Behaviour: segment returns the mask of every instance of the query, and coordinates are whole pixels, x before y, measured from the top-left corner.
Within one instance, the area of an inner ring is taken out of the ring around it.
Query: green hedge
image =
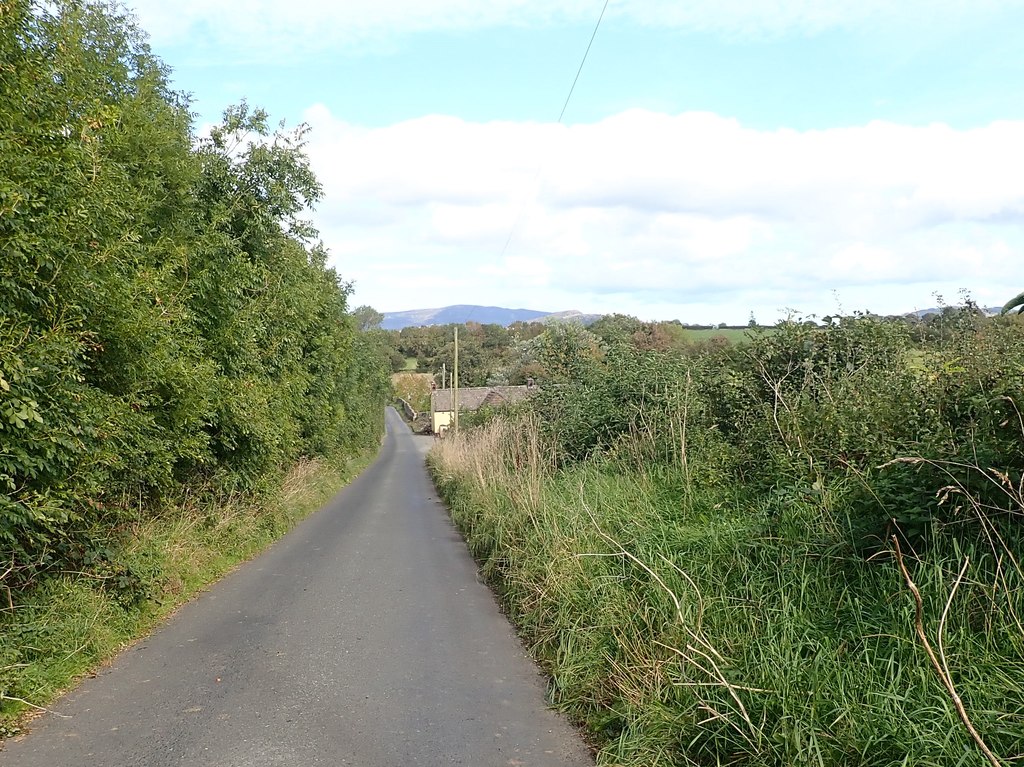
[[[167,69],[150,51],[143,35],[117,6],[72,0],[50,3],[4,0],[0,5],[0,414],[0,554],[12,566],[6,584],[23,582],[45,567],[74,565],[94,528],[115,526],[128,509],[157,509],[161,500],[187,493],[260,493],[299,457],[358,451],[378,438],[388,389],[388,361],[381,345],[359,331],[347,310],[350,289],[331,268],[302,212],[320,198],[320,188],[302,148],[306,129],[272,132],[265,113],[240,104],[202,141],[193,132],[188,99],[170,88]]]

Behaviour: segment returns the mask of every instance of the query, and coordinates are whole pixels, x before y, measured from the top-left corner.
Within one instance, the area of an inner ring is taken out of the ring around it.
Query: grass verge
[[[353,458],[299,463],[286,475],[275,493],[258,502],[238,497],[214,504],[184,502],[108,531],[95,547],[99,554],[88,571],[54,573],[22,592],[0,591],[4,604],[0,611],[0,736],[6,737],[19,733],[31,716],[45,709],[78,679],[106,661],[130,643],[155,629],[171,612],[239,564],[254,557],[320,507],[371,462],[376,451],[368,451]]]
[[[498,421],[438,444],[429,458],[435,480],[467,542],[535,657],[549,674],[551,700],[591,733],[600,747],[598,764],[628,767],[748,765],[752,767],[910,767],[990,764],[970,733],[918,636],[916,621],[937,652],[971,723],[1002,765],[1017,763],[1024,752],[1024,641],[1018,618],[1024,607],[1024,583],[1020,571],[994,561],[992,551],[938,545],[906,555],[906,566],[923,598],[921,618],[892,550],[867,555],[849,525],[846,489],[839,484],[809,495],[793,492],[756,496],[735,485],[692,485],[682,473],[660,468],[641,469],[596,459],[554,471],[533,428]]]

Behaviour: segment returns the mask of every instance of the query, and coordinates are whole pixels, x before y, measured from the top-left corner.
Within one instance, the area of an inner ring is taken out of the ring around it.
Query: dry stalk
[[[966,495],[968,491],[951,471],[950,467],[976,471],[980,473],[982,477],[1002,492],[1011,501],[1019,505],[1024,499],[1018,489],[1013,487],[1012,483],[1007,475],[994,469],[985,470],[980,465],[959,461],[929,459],[921,457],[897,457],[875,467],[880,470],[896,464],[906,464],[911,465],[928,464],[938,469],[947,475],[953,483],[950,487]]]
[[[942,614],[939,629],[939,652],[938,657],[925,632],[923,620],[923,600],[919,589],[913,580],[905,563],[897,536],[892,536],[896,560],[915,601],[915,626],[918,637],[927,654],[932,665],[951,698],[959,717],[986,758],[993,767],[1004,767],[1004,765],[988,747],[969,718],[965,707],[953,683],[949,670],[944,650],[942,634],[950,606],[969,564],[967,558],[952,589]]]
[[[949,669],[944,644],[944,634],[949,612],[957,591],[961,584],[969,565],[969,558],[965,557],[964,562],[951,590],[941,615],[937,633],[938,655],[942,663],[946,678],[951,680],[952,676]]]
[[[756,746],[747,734],[730,718],[710,705],[707,701],[702,700],[699,705],[698,708],[708,712],[711,716],[696,723],[699,727],[714,721],[721,720],[731,727],[752,746]]]
[[[980,524],[982,532],[997,563],[996,580],[1008,595],[1011,591],[1003,570],[1002,561],[1004,556],[1009,560],[1018,574],[1024,574],[1019,560],[1012,547],[1008,544],[987,512],[993,509],[984,506],[964,485],[949,467],[953,467],[978,472],[987,481],[999,489],[1011,503],[1019,508],[1024,506],[1024,474],[1021,479],[1021,485],[1015,486],[1008,475],[994,468],[984,469],[980,465],[954,461],[945,461],[915,457],[897,457],[877,467],[883,469],[896,464],[918,465],[927,464],[946,474],[952,484],[940,489],[936,494],[940,505],[949,502],[950,496],[964,498]],[[1024,635],[1024,626],[1011,600],[1007,599],[1004,605],[1019,631]]]
[[[699,633],[702,629],[705,607],[702,596],[696,584],[690,576],[673,562],[663,555],[659,555],[661,559],[672,568],[689,583],[697,599],[698,608],[697,625],[695,631]]]
[[[7,700],[19,703],[41,712],[51,714],[58,717],[67,719],[72,717],[68,715],[63,715],[53,710],[37,705],[18,697],[8,695],[4,692],[0,691],[0,701]]]
[[[742,718],[749,729],[749,735],[729,719],[729,724],[740,732],[751,745],[759,743],[763,734],[753,723],[737,691],[737,687],[728,681],[721,669],[719,663],[725,663],[725,659],[705,638],[687,625],[680,600],[659,575],[648,565],[626,549],[616,540],[602,530],[593,512],[585,502],[581,485],[581,505],[591,520],[598,535],[617,550],[615,553],[631,561],[649,575],[672,600],[680,627],[694,640],[694,644],[687,644],[685,653],[677,648],[669,648],[710,678],[716,680],[715,684],[726,689],[729,695],[734,701]],[[692,656],[698,655],[711,668],[707,668]],[[702,705],[710,711],[715,711],[703,700]],[[688,582],[696,589],[693,579],[687,578]],[[723,716],[716,711],[716,718]]]
[[[692,504],[692,478],[688,459],[687,438],[687,428],[691,396],[692,380],[690,369],[686,373],[686,383],[684,404],[679,418],[680,434],[680,460],[685,479],[687,502]]]
[[[13,601],[13,596],[11,588],[5,583],[2,582],[14,571],[15,567],[12,563],[0,576],[0,585],[5,591],[8,605],[6,609],[13,612],[15,608]]]
[[[692,687],[729,686],[734,690],[750,692],[776,694],[773,690],[764,689],[732,684],[719,680],[714,682],[679,682],[674,685],[681,687]],[[678,648],[663,643],[655,640],[654,643],[676,654],[694,666],[703,673],[710,677],[717,678],[721,676],[721,672],[712,660],[711,662],[714,671],[705,668],[698,662]],[[708,661],[707,655],[696,650],[688,644],[687,649],[700,655]]]
[[[763,380],[771,389],[774,395],[773,409],[772,413],[774,424],[787,451],[791,456],[794,451],[779,419],[780,404],[795,422],[795,414],[783,396],[782,391],[782,384],[795,372],[792,368],[781,378],[777,380],[773,379],[762,360],[756,360]],[[796,449],[801,453],[806,453],[800,431],[795,429]]]

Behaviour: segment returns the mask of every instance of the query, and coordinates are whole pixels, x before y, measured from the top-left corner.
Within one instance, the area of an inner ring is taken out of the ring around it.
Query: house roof
[[[539,387],[517,386],[492,386],[488,387],[459,387],[459,405],[460,411],[474,411],[486,406],[490,407],[523,401],[537,392]],[[431,412],[450,412],[452,408],[452,389],[442,389],[431,391]]]

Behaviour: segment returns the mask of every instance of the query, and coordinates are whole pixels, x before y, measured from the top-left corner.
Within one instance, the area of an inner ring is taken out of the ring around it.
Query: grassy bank
[[[1011,765],[1024,755],[1024,579],[1021,568],[1020,422],[993,414],[1019,393],[1019,337],[1013,327],[993,325],[963,330],[955,343],[932,349],[925,361],[885,338],[890,329],[873,321],[789,339],[786,329],[749,347],[742,358],[645,363],[624,359],[579,387],[552,392],[551,407],[507,421],[497,420],[436,445],[430,459],[433,475],[480,566],[551,680],[552,700],[594,735],[603,765],[885,766]],[[800,373],[779,385],[773,371],[788,363],[791,347]],[[862,362],[851,366],[836,349],[853,336]],[[620,404],[617,412],[589,410],[591,402]],[[795,355],[828,351],[803,363]]]
[[[240,563],[252,558],[317,509],[373,459],[372,450],[355,458],[335,461],[303,461],[289,472],[276,492],[259,502],[238,497],[217,503],[184,501],[154,514],[152,510],[103,533],[107,539],[96,543],[88,571],[62,572],[47,576],[19,591],[0,590],[5,609],[0,610],[0,731],[6,737],[19,731],[31,714],[49,706],[60,693],[132,641],[148,633],[180,605]],[[18,573],[6,573],[7,582]]]
[[[818,498],[750,501],[726,490],[686,492],[675,478],[591,463],[549,475],[520,435],[498,423],[463,439],[439,443],[432,458],[436,479],[472,549],[536,657],[550,674],[554,702],[593,733],[601,746],[600,765],[980,765],[985,763],[916,636],[914,602],[897,564],[887,554],[867,563],[844,520],[840,499],[828,492]],[[916,558],[913,577],[925,600],[925,629],[933,645],[942,646],[958,692],[990,747],[1011,758],[1024,750],[1022,633],[991,597],[992,585],[968,577],[952,595],[964,552],[932,550]],[[1011,575],[1014,608],[1021,610],[1019,571]]]

